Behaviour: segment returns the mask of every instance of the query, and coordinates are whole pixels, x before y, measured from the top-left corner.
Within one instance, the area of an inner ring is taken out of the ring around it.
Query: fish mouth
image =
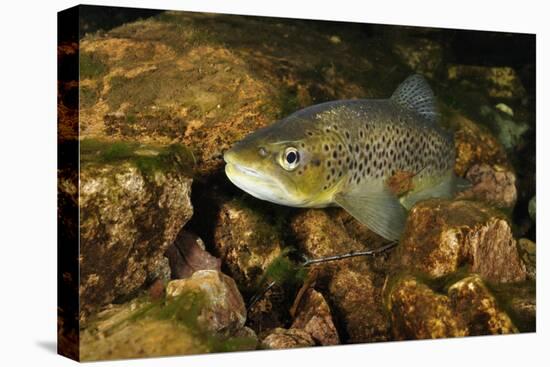
[[[269,179],[268,177],[262,174],[256,170],[239,164],[233,163],[226,163],[226,171],[228,166],[230,170],[233,169],[242,174],[260,179]]]
[[[225,167],[225,172],[230,181],[235,185],[244,191],[259,199],[277,203],[281,203],[284,199],[276,181],[254,169],[235,163],[227,163]]]

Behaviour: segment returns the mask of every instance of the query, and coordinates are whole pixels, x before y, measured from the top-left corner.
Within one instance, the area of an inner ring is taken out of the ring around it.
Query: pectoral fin
[[[406,219],[406,211],[397,198],[387,187],[383,181],[377,182],[370,182],[355,188],[348,192],[340,193],[336,195],[335,202],[347,211],[359,221],[367,226],[376,233],[389,240],[398,240],[403,230]]]
[[[424,200],[431,198],[444,198],[446,199],[451,198],[458,192],[471,187],[471,183],[466,180],[456,176],[451,170],[450,172],[443,176],[438,180],[428,185],[423,186],[407,194],[400,199],[401,204],[408,210],[418,202]]]

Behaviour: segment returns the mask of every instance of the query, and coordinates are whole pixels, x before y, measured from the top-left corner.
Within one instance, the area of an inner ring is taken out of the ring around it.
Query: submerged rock
[[[389,295],[388,308],[391,313],[393,331],[395,339],[399,340],[410,339],[426,339],[467,336],[468,332],[465,322],[453,309],[451,302],[446,296],[436,293],[426,285],[421,283],[413,277],[407,276],[396,281]]]
[[[291,328],[303,330],[310,334],[314,341],[319,345],[336,345],[340,343],[339,336],[333,321],[330,309],[322,294],[312,288],[308,288],[300,299],[297,301],[295,318],[292,324]]]
[[[458,280],[437,291],[417,278],[409,275],[400,276],[392,280],[388,291],[387,306],[392,318],[392,328],[395,338],[399,340],[408,339],[419,339],[517,333],[518,329],[479,276],[474,274],[465,276]]]
[[[495,299],[490,293],[479,276],[473,275],[462,279],[449,287],[447,292],[454,308],[459,315],[464,319],[468,328],[468,335],[481,335],[500,334],[517,333],[518,331],[508,315],[504,311],[500,309]]]
[[[207,343],[197,338],[188,330],[166,320],[142,320],[129,324],[122,328],[118,328],[111,332],[98,334],[85,331],[81,333],[80,346],[80,361],[90,361],[167,356],[174,355],[185,355],[207,353],[210,349]]]
[[[238,330],[244,327],[246,319],[246,311],[243,299],[233,279],[218,271],[214,270],[199,270],[193,274],[190,278],[177,280],[173,280],[169,282],[166,288],[167,297],[176,297],[182,294],[193,293],[199,293],[203,295],[204,306],[201,309],[198,319],[199,325],[205,330],[221,333],[228,335],[232,335]]]
[[[495,284],[491,284],[491,291],[497,299],[499,303],[507,312],[520,332],[536,332],[536,284],[534,280],[528,280],[530,281],[519,283]]]
[[[292,328],[288,329],[280,328],[276,328],[266,337],[262,340],[261,346],[265,349],[284,349],[306,347],[314,346],[315,342],[310,334],[304,330]]]
[[[536,244],[532,241],[526,238],[522,238],[518,240],[518,250],[520,257],[524,264],[525,264],[528,276],[530,279],[535,280],[536,278]]]
[[[514,173],[501,166],[491,166],[487,164],[476,164],[470,168],[466,174],[466,178],[473,186],[458,194],[458,198],[469,199],[474,199],[481,200],[500,208],[513,208],[516,202],[517,198],[516,177]]]
[[[390,339],[389,321],[386,316],[383,303],[382,288],[384,281],[384,275],[375,272],[370,262],[364,258],[353,258],[345,260],[316,265],[315,270],[318,274],[318,282],[324,290],[323,294],[331,306],[334,314],[347,335],[345,342],[360,342],[383,341]],[[347,253],[351,251],[364,250],[368,248],[376,248],[379,244],[380,238],[370,232],[366,227],[356,223],[346,223],[353,218],[339,209],[318,210],[312,209],[303,211],[293,218],[291,222],[291,227],[304,254],[311,258],[316,258]],[[355,226],[362,226],[363,238],[349,235],[355,230]]]
[[[81,361],[196,354],[202,353],[257,349],[257,337],[253,331],[243,326],[245,315],[244,304],[232,279],[214,270],[198,271],[188,279],[171,281],[166,288],[166,298],[154,300],[144,297],[139,297],[127,303],[107,306],[101,311],[93,315],[85,324],[81,324]]]
[[[398,269],[404,269],[413,273],[419,271],[433,278],[447,275],[455,272],[463,266],[468,266],[471,271],[479,274],[485,279],[496,282],[515,282],[525,280],[527,275],[525,266],[520,259],[510,225],[502,214],[480,203],[465,200],[449,201],[432,199],[417,204],[410,212],[402,241],[392,256]]]
[[[81,318],[99,307],[131,295],[149,282],[159,277],[167,277],[168,268],[164,253],[193,213],[190,195],[192,180],[187,169],[183,169],[181,164],[185,164],[177,149],[155,148],[156,155],[145,157],[135,153],[139,145],[121,143],[117,144],[83,141],[81,145],[80,198],[80,290]]]
[[[221,271],[221,261],[206,251],[203,241],[197,236],[186,231],[181,231],[174,243],[166,251],[165,255],[168,259],[170,264],[171,274],[172,279],[178,279],[187,278],[193,275],[197,270],[214,270]]]
[[[448,121],[449,125],[455,130],[455,143],[457,156],[454,169],[457,174],[462,177],[475,165],[486,164],[493,166],[499,166],[511,171],[511,169],[504,149],[500,142],[487,129],[480,126],[471,120],[459,113],[455,112],[451,112]]]
[[[526,92],[519,77],[513,68],[509,67],[489,67],[465,65],[452,65],[447,68],[449,80],[469,80],[476,81],[478,85],[483,84],[487,90],[488,96],[495,98],[514,98],[519,99],[525,96]]]
[[[253,209],[234,199],[222,203],[217,214],[213,237],[213,244],[217,253],[221,258],[228,271],[229,275],[235,279],[240,289],[246,292],[254,292],[258,285],[258,281],[270,263],[281,254],[283,246],[281,234],[265,215]]]
[[[441,45],[437,42],[428,38],[412,37],[402,39],[399,39],[393,42],[392,49],[395,54],[408,66],[417,73],[422,74],[430,78],[434,78],[442,65],[443,49]]]

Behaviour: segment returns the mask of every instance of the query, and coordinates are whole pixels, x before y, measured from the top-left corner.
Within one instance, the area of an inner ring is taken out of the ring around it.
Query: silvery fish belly
[[[308,107],[251,134],[236,144],[224,154],[226,175],[239,188],[260,199],[283,205],[298,207],[324,207],[334,205],[340,206],[376,233],[390,240],[398,240],[404,227],[407,210],[417,201],[433,197],[451,197],[455,192],[458,181],[453,172],[455,153],[452,137],[438,126],[434,95],[424,78],[419,75],[413,75],[404,81],[389,99],[365,99],[334,101]],[[397,176],[407,179],[407,189],[402,192],[391,186]]]

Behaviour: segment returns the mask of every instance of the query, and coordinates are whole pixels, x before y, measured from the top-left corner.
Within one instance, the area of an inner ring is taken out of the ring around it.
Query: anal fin
[[[389,189],[382,180],[373,182],[369,182],[354,188],[350,191],[337,194],[335,198],[336,203],[346,210],[356,219],[367,226],[374,232],[389,240],[398,240],[403,232],[407,214],[405,209],[399,201],[399,200]]]

